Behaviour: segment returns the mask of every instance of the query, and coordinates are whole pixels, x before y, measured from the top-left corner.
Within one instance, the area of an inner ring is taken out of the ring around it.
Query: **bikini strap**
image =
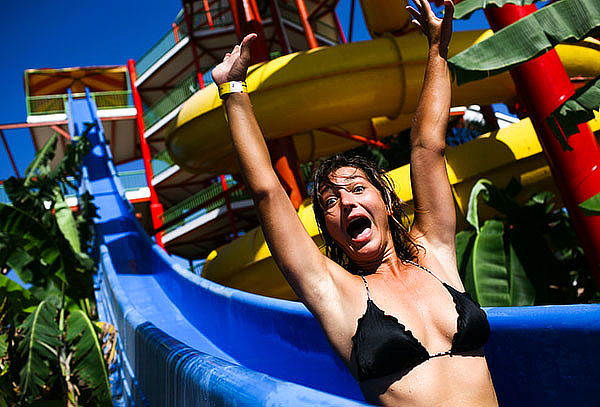
[[[366,289],[368,300],[371,300],[370,292],[369,288],[368,283],[365,277],[361,275],[360,277],[361,277],[364,283]]]
[[[433,276],[439,281],[443,284],[444,284],[444,281],[441,279],[434,273],[429,269],[428,268],[410,260],[405,260],[405,262],[406,262],[425,271],[426,271]]]

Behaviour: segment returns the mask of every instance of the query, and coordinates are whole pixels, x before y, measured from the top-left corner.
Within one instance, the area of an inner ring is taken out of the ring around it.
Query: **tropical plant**
[[[558,304],[593,301],[597,296],[580,246],[571,227],[570,220],[565,211],[555,207],[553,194],[546,192],[534,194],[525,204],[519,204],[515,198],[521,186],[514,180],[504,189],[497,188],[490,181],[483,179],[477,182],[471,192],[467,216],[471,228],[457,233],[457,263],[466,288],[483,306],[537,305],[544,304]],[[480,223],[478,216],[478,200],[479,196],[490,206],[503,216]]]
[[[498,74],[506,71],[535,58],[550,50],[560,43],[572,43],[580,41],[586,37],[600,35],[600,2],[593,0],[560,0],[552,3],[504,28],[485,40],[450,58],[449,63],[459,85],[460,84]],[[564,150],[572,150],[568,142],[568,137],[578,132],[577,126],[594,118],[594,111],[600,108],[600,77],[596,77],[570,97],[562,102],[545,120]],[[478,9],[488,7],[501,7],[506,4],[525,5],[533,3],[537,0],[465,0],[457,5],[454,15],[457,19],[469,17],[471,13]],[[589,215],[596,216],[599,211],[600,193],[579,206]],[[597,209],[591,211],[590,205]],[[597,46],[597,42],[589,46]]]
[[[113,343],[116,337],[91,320],[95,315],[92,275],[96,267],[89,253],[93,242],[93,220],[95,209],[88,194],[79,197],[79,211],[75,214],[66,203],[64,191],[76,189],[72,180],[80,176],[80,163],[90,149],[86,136],[90,126],[80,139],[68,146],[64,157],[54,169],[50,166],[56,144],[56,135],[52,137],[40,151],[27,169],[24,179],[11,178],[4,183],[12,205],[0,205],[0,282],[0,407],[38,405],[43,400],[46,405],[76,406],[111,405],[107,366],[103,350],[107,337]],[[14,270],[22,281],[28,285],[27,290],[2,274],[10,269]]]

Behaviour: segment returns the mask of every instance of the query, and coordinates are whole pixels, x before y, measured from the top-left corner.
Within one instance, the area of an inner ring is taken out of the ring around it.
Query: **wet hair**
[[[393,182],[382,169],[378,168],[373,162],[361,156],[356,155],[338,154],[323,161],[313,174],[313,185],[312,190],[313,208],[318,226],[324,241],[326,255],[351,272],[357,274],[363,273],[351,260],[328,232],[325,222],[325,212],[320,199],[320,192],[324,187],[336,185],[330,179],[331,174],[341,168],[348,167],[359,169],[365,174],[368,180],[380,193],[388,212],[388,222],[391,232],[396,252],[401,260],[416,260],[418,252],[422,247],[415,242],[409,235],[409,219],[404,209],[406,205],[399,198],[394,190]]]

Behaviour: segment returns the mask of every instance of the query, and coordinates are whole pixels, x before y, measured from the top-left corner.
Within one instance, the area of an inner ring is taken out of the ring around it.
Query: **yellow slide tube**
[[[427,46],[425,37],[419,34],[410,34],[402,37],[387,37],[287,55],[272,61],[252,67],[247,80],[257,118],[266,137],[271,138],[295,135],[300,160],[305,161],[352,148],[357,143],[338,137],[317,135],[314,130],[325,127],[332,127],[368,137],[384,137],[407,128],[415,108],[422,83]],[[233,157],[226,123],[215,85],[211,85],[192,96],[183,106],[167,139],[167,146],[176,163],[188,171],[196,173],[216,174],[235,171],[237,165]],[[452,105],[485,104],[511,101],[515,96],[514,85],[507,73],[453,89]],[[557,48],[570,75],[596,76],[600,71],[600,60],[597,49],[575,45],[562,45]],[[480,31],[455,32],[450,53],[459,52],[492,33]]]

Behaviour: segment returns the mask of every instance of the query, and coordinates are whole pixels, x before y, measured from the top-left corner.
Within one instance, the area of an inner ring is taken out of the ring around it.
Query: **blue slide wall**
[[[70,131],[73,136],[81,135],[87,122],[96,125],[88,135],[94,146],[84,164],[82,188],[93,194],[99,217],[96,221],[99,272],[97,282],[98,306],[102,319],[115,324],[119,333],[119,368],[113,373],[115,404],[163,406],[365,406],[358,387],[343,364],[330,348],[317,322],[302,304],[263,297],[220,286],[193,274],[174,264],[166,253],[149,239],[133,215],[117,176],[93,102],[89,99],[70,100]],[[595,389],[600,378],[600,305],[497,308],[487,309],[493,333],[485,350],[501,406],[597,406],[599,398]]]

